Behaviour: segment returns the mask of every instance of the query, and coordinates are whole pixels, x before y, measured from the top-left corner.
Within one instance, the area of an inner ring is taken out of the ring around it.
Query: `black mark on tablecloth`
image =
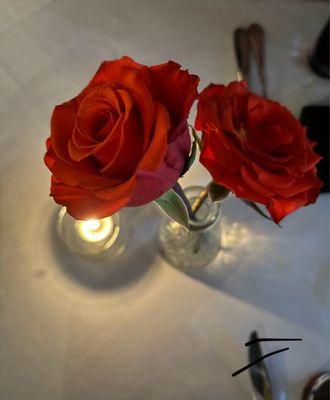
[[[282,352],[289,350],[289,346],[272,352],[262,356],[245,366],[234,372],[232,375],[234,377],[238,375],[249,368],[267,358]],[[258,338],[256,332],[255,333],[255,338],[245,343],[245,346],[251,346],[261,342],[286,341],[302,341],[302,339],[300,338]]]
[[[259,338],[257,339],[256,339],[249,341],[245,343],[245,346],[249,346],[259,342],[277,341],[302,341],[302,339],[300,338]]]
[[[252,366],[269,357],[279,353],[282,352],[289,350],[289,347],[287,347],[267,354],[258,359],[251,363],[236,371],[231,375],[234,377],[239,374],[248,369]]]

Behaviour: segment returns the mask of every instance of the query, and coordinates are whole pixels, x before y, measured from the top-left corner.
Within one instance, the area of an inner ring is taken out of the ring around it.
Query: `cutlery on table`
[[[250,50],[250,44],[247,31],[246,29],[240,27],[235,29],[233,38],[234,40],[234,46],[237,63],[239,71],[242,72],[244,78],[247,82],[249,78]]]
[[[255,59],[259,76],[260,81],[262,86],[263,96],[267,98],[266,82],[264,62],[265,56],[265,35],[264,30],[260,24],[255,23],[251,24],[247,30],[247,33],[249,40],[251,51]]]
[[[271,400],[275,400],[267,366],[264,360],[262,360],[256,364],[252,365],[249,370],[250,377],[258,399]],[[259,359],[263,357],[261,346],[259,341],[248,347],[248,358],[250,364]],[[249,341],[254,341],[258,339],[258,335],[256,331],[253,331],[250,335]]]

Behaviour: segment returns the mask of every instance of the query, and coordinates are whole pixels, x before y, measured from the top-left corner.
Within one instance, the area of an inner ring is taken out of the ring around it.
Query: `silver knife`
[[[270,400],[274,400],[273,388],[272,388],[268,370],[265,362],[263,360],[249,368],[249,372],[252,383],[255,390],[259,395],[261,399]],[[252,363],[263,356],[262,350],[259,341],[248,347],[248,357],[249,363]],[[256,331],[253,331],[250,335],[250,341],[258,340],[258,335]]]

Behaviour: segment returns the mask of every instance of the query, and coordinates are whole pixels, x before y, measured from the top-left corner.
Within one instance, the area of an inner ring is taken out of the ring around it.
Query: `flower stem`
[[[196,214],[205,201],[208,197],[208,189],[209,185],[206,186],[200,193],[192,205],[190,203],[184,192],[184,191],[179,183],[177,182],[173,187],[173,189],[181,198],[185,204],[187,208],[188,214],[190,219],[195,220],[196,220]]]
[[[190,208],[195,218],[196,219],[195,215],[208,197],[209,188],[212,183],[214,183],[213,179],[200,193],[199,195]],[[198,137],[194,128],[192,127],[191,126],[195,139],[198,140],[199,147],[201,150],[202,144],[201,140]],[[236,75],[237,77],[237,81],[240,82],[244,80],[244,76],[242,72],[238,71]],[[190,217],[190,213],[189,211],[189,215]]]
[[[182,198],[187,206],[190,219],[191,218],[196,219],[196,214],[205,201],[208,197],[209,187],[214,182],[213,180],[202,190],[197,198],[191,206],[184,193],[181,187],[177,182],[177,184],[180,188],[182,192],[182,195],[178,193]],[[200,149],[200,151],[202,147],[202,143],[200,138],[198,137],[194,127],[190,126],[192,129],[193,134],[195,139],[198,143]],[[238,71],[236,75],[238,83],[244,80],[244,76],[242,72],[243,71]]]
[[[188,214],[190,219],[195,220],[196,220],[196,217],[194,212],[189,201],[184,192],[184,191],[181,186],[177,181],[176,183],[173,187],[173,190],[180,196],[187,208]]]
[[[208,184],[200,193],[196,200],[194,202],[191,208],[192,208],[193,213],[196,214],[207,198],[208,196]]]

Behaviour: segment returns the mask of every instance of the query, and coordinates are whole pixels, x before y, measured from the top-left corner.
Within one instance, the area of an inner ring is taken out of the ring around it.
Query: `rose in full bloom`
[[[187,118],[192,104],[197,97],[198,77],[180,69],[180,65],[171,61],[164,64],[149,67],[139,64],[127,57],[117,60],[103,62],[86,88],[76,98],[55,107],[51,121],[51,135],[47,142],[46,164],[52,173],[51,194],[57,203],[64,205],[69,213],[77,219],[102,218],[111,215],[125,206],[139,206],[155,200],[174,185],[181,174],[190,152],[191,142],[187,124]]]
[[[211,84],[199,95],[198,110],[195,127],[203,132],[202,147],[200,161],[210,172],[215,182],[233,191],[238,197],[263,204],[267,207],[273,219],[277,223],[287,215],[300,207],[315,202],[322,184],[316,175],[316,164],[322,158],[313,151],[314,143],[307,139],[306,130],[294,116],[282,105],[250,93],[245,82],[232,82],[228,86]]]

